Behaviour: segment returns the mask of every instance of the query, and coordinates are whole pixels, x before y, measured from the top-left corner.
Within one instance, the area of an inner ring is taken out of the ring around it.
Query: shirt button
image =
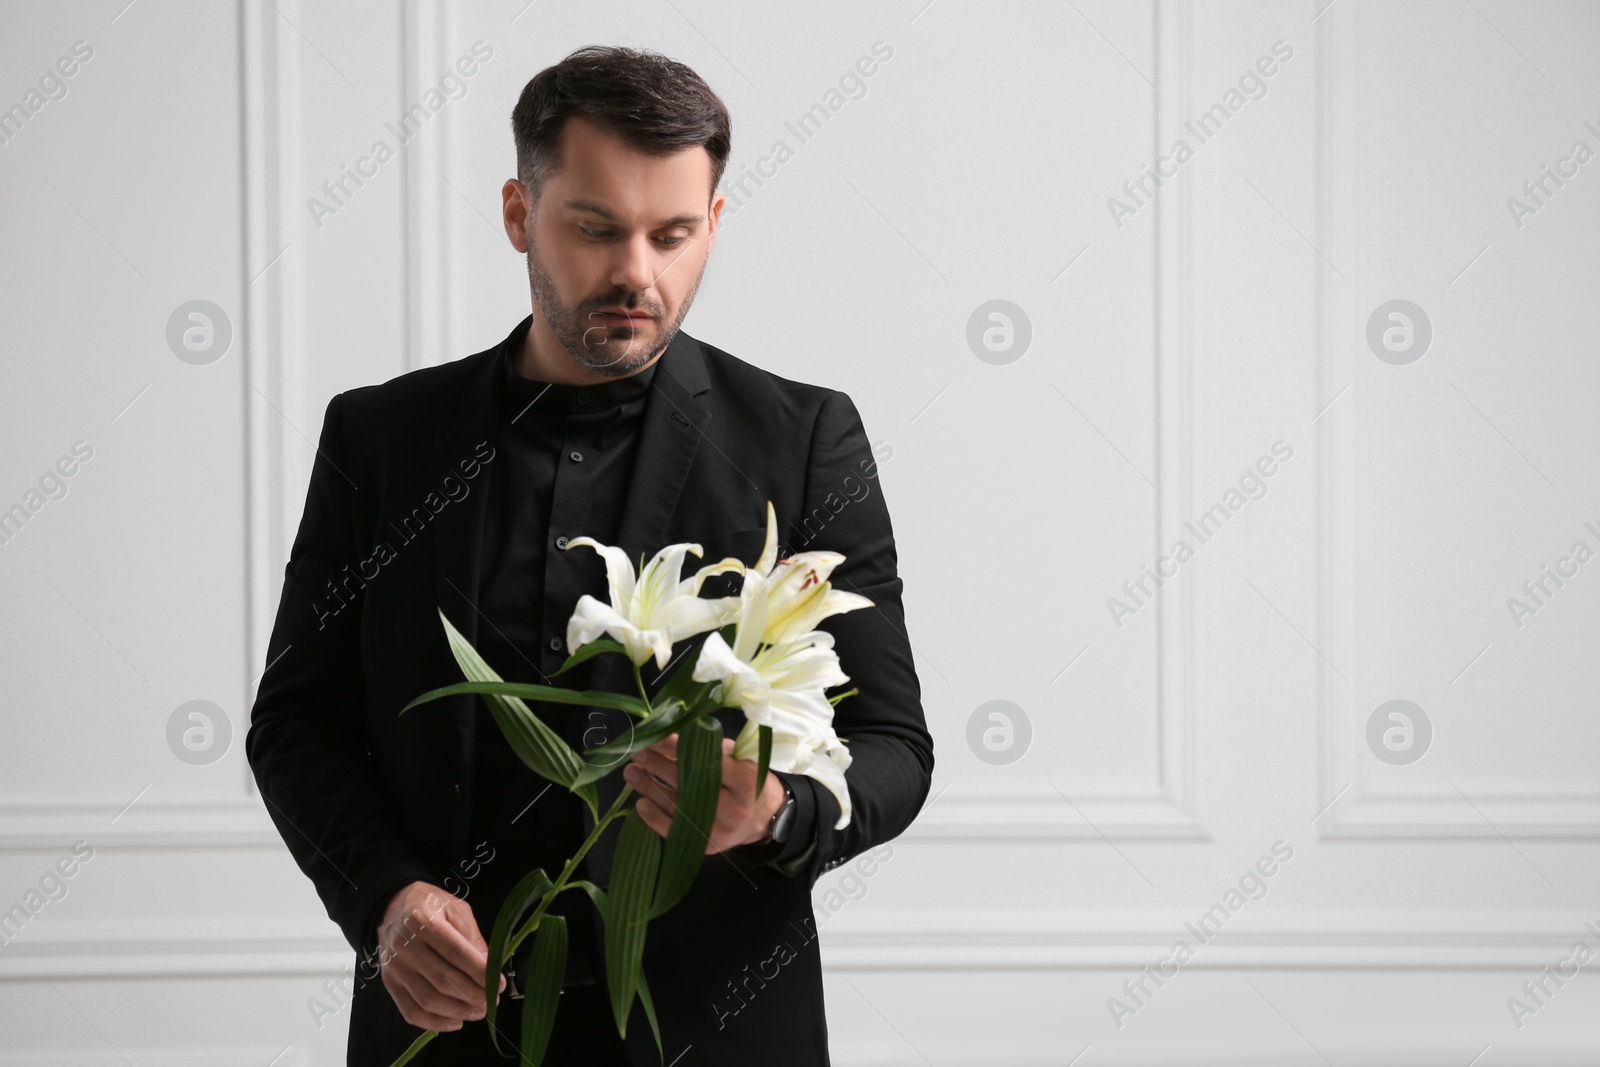
[[[573,451],[569,455],[570,459],[575,462],[582,462],[584,457],[581,452]]]
[[[568,542],[568,538],[564,536],[556,537],[555,543],[556,547],[563,550],[566,549]]]
[[[563,647],[563,640],[558,637],[552,637],[549,643],[551,649],[555,651],[561,651]]]
[[[593,399],[591,395],[587,393],[578,393],[576,397],[577,404],[582,407],[588,407],[593,403]]]

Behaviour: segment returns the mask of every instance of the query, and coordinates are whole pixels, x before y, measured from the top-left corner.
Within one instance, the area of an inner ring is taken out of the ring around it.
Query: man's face
[[[555,341],[582,367],[611,378],[632,374],[653,360],[671,342],[694,298],[712,246],[724,197],[718,196],[707,212],[712,160],[702,146],[659,158],[637,151],[614,133],[578,115],[564,126],[562,165],[546,182],[531,215],[526,214],[527,188],[515,180],[505,183],[506,224],[514,246],[526,253],[533,298]]]

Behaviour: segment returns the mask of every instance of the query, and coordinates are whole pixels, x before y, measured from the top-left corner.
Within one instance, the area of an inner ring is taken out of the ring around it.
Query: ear
[[[530,247],[528,232],[533,224],[531,195],[528,189],[522,182],[513,178],[506,181],[502,188],[503,220],[508,240],[518,252],[526,254]]]
[[[708,253],[714,245],[720,222],[720,216],[727,199],[724,194],[716,194],[712,200],[708,214]]]

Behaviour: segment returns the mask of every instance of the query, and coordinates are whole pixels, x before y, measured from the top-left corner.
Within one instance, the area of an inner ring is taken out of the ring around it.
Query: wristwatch
[[[784,787],[786,798],[779,810],[774,814],[769,825],[768,839],[772,842],[779,844],[785,843],[795,820],[796,798],[786,782],[779,778],[780,783]]]

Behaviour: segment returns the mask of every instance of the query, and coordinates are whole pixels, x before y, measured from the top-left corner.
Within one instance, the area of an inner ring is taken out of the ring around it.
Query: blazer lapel
[[[699,343],[680,330],[659,359],[644,414],[626,500],[615,543],[624,548],[630,560],[648,559],[663,546],[691,466],[711,418],[710,385]],[[631,693],[635,688],[631,668],[622,656],[610,655],[593,660],[592,684],[597,689]],[[608,880],[615,835],[607,833],[590,852],[586,862],[586,876],[601,883]],[[600,811],[607,810],[622,790],[619,772],[597,781]],[[607,713],[613,736],[622,736],[629,729],[629,717],[623,712]]]
[[[531,314],[498,346],[463,360],[464,376],[444,402],[454,410],[434,427],[428,485],[437,489],[447,477],[464,483],[461,461],[475,461],[483,442],[496,446],[499,408],[503,391],[503,360],[507,346],[520,340],[531,320]],[[482,529],[485,521],[488,485],[500,460],[498,456],[483,464],[466,497],[448,504],[434,520],[434,602],[469,642],[476,645],[481,617],[478,608]],[[458,782],[471,782],[477,696],[463,695],[449,698],[460,754]],[[453,855],[463,853],[468,826],[468,804],[458,804]],[[428,611],[426,625],[437,625],[434,611]]]
[[[691,466],[710,421],[710,384],[699,343],[680,330],[659,359],[643,417],[626,498],[615,540],[636,561],[642,552],[647,559],[663,545]],[[438,486],[447,475],[462,478],[458,463],[473,458],[482,441],[495,442],[503,385],[503,362],[508,346],[520,344],[532,322],[530,314],[497,347],[465,359],[464,377],[445,400],[453,410],[434,428],[428,484]],[[480,579],[482,526],[485,522],[488,480],[495,477],[495,461],[489,461],[469,496],[443,509],[435,520],[435,601],[462,635],[474,645],[481,628],[476,596]],[[450,698],[459,743],[463,780],[470,781],[474,755],[477,697],[466,695]],[[625,693],[634,690],[631,669],[617,656],[593,660],[592,686]],[[589,854],[589,876],[604,879],[609,873],[614,834],[605,836]],[[602,810],[609,807],[621,790],[620,776],[613,774],[597,782]],[[464,850],[468,805],[462,804],[457,822],[457,852]],[[613,724],[626,731],[627,722]]]
[[[710,418],[709,382],[698,342],[680,331],[658,361],[639,436],[636,456],[616,542],[627,550],[630,559],[637,560],[642,551],[647,559],[660,548]]]

